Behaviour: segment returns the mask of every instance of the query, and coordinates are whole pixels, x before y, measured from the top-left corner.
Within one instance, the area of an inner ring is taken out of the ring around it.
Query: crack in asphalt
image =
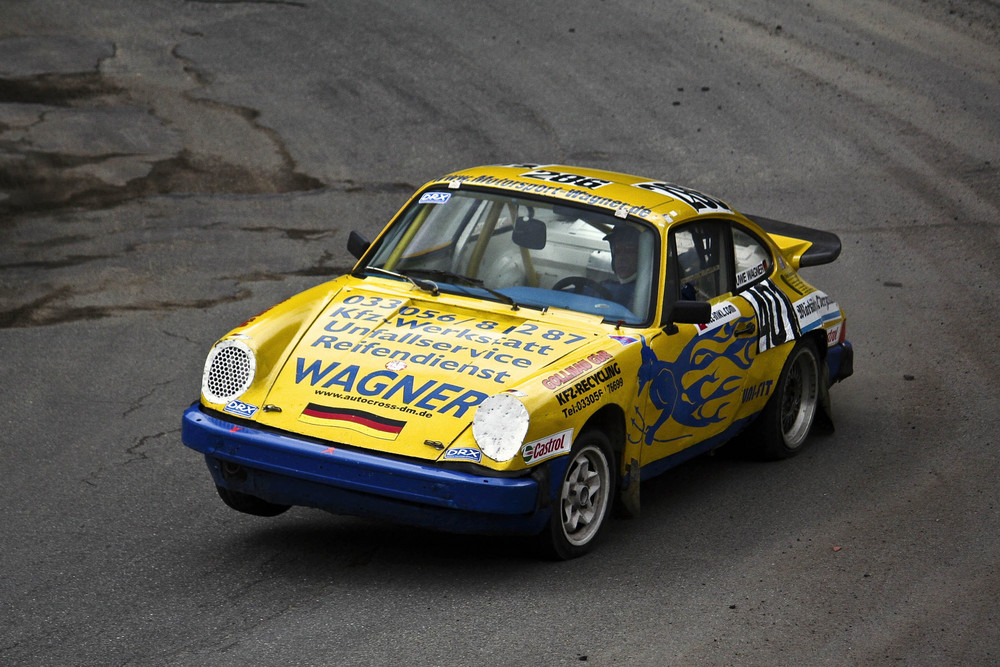
[[[243,231],[255,233],[262,233],[277,232],[282,234],[288,238],[294,240],[315,240],[329,236],[337,231],[329,229],[324,230],[285,228],[274,226],[257,226],[255,227],[241,227]]]
[[[170,311],[180,309],[208,309],[219,305],[247,300],[254,295],[250,289],[242,289],[234,295],[212,298],[197,299],[189,301],[172,301],[142,302],[124,305],[69,307],[58,308],[53,302],[72,296],[72,290],[67,286],[21,306],[0,312],[0,329],[55,325],[84,320],[94,320],[132,312],[147,312]]]
[[[152,383],[152,388],[146,393],[140,396],[135,400],[130,405],[122,414],[123,419],[133,412],[143,407],[146,400],[154,394],[162,387],[166,386],[172,383],[172,381],[163,381],[163,382]]]
[[[181,98],[194,105],[241,119],[251,133],[262,135],[275,151],[279,165],[242,165],[233,163],[224,156],[200,153],[183,146],[179,150],[163,143],[166,133],[175,131],[169,119],[160,119],[150,109],[146,112],[157,121],[151,126],[115,126],[118,141],[138,145],[146,151],[108,151],[82,155],[65,148],[44,149],[32,144],[30,131],[40,129],[52,109],[86,112],[92,123],[101,123],[101,112],[109,113],[108,123],[115,123],[109,114],[131,112],[123,118],[139,124],[142,120],[131,91],[105,78],[100,72],[66,74],[42,74],[24,78],[0,78],[0,103],[19,105],[44,105],[50,109],[37,110],[36,121],[17,126],[18,133],[0,140],[0,186],[6,196],[0,196],[0,211],[8,221],[17,215],[65,209],[105,210],[127,201],[158,194],[263,194],[320,190],[325,183],[297,170],[297,165],[277,131],[259,123],[260,111],[197,97],[190,91],[181,92]],[[170,52],[200,90],[209,79],[194,64],[177,54],[177,46]],[[103,169],[115,169],[114,161],[135,165],[120,177],[121,183],[101,179]],[[7,120],[0,128],[9,133],[14,126]],[[73,141],[81,141],[69,128]]]
[[[8,264],[0,264],[0,270],[21,269],[29,268],[34,269],[56,269],[79,265],[89,262],[113,258],[115,255],[69,255],[65,257],[57,260],[37,260]]]
[[[145,451],[141,451],[150,441],[158,439],[162,437],[180,432],[180,428],[170,430],[150,435],[142,436],[134,445],[127,447],[125,451],[130,457],[121,464],[126,465],[143,460],[148,460],[149,456]]]
[[[161,88],[144,88],[145,80],[130,81],[101,72],[101,63],[120,57],[117,45],[104,49],[105,56],[89,71],[50,72],[0,77],[0,229],[22,227],[35,216],[68,214],[67,221],[80,222],[80,211],[104,211],[135,200],[164,195],[269,195],[293,192],[386,193],[408,195],[416,188],[404,182],[370,182],[340,179],[327,183],[302,172],[278,131],[263,124],[260,110],[201,97],[214,78],[196,62],[181,55],[179,43],[168,52],[178,65],[180,86],[166,98]],[[290,277],[334,277],[350,270],[349,266],[325,266],[334,256],[328,251],[308,266],[277,272],[263,270],[229,278],[212,277],[212,284],[201,298],[131,301],[141,288],[130,290],[113,281],[94,291],[100,281],[69,275],[45,281],[44,273],[92,264],[89,274],[130,271],[124,267],[105,268],[104,262],[119,257],[92,246],[95,235],[59,232],[57,226],[47,226],[49,239],[30,236],[10,244],[0,267],[13,280],[31,279],[31,289],[5,289],[7,302],[0,306],[0,329],[46,326],[119,316],[125,313],[202,309],[249,299],[254,293],[246,283],[283,280]],[[310,229],[303,227],[243,224],[243,232],[279,234],[292,241],[318,241],[334,235],[337,229]],[[218,295],[218,280],[235,280],[236,293]],[[104,301],[101,305],[78,305],[73,302],[83,297]],[[57,245],[66,248],[58,257],[50,254]],[[92,293],[84,295],[77,287],[89,284]],[[118,68],[128,72],[131,62],[124,62]],[[210,126],[214,135],[197,134]]]
[[[284,141],[277,131],[260,123],[260,111],[249,107],[225,103],[210,99],[195,96],[192,90],[182,91],[182,97],[193,104],[236,115],[241,118],[255,131],[265,136],[274,147],[278,154],[282,165],[272,177],[276,181],[272,189],[260,189],[255,192],[309,191],[324,188],[324,182],[297,171],[297,164],[288,149]],[[200,71],[195,63],[177,52],[181,45],[177,44],[171,50],[171,56],[182,64],[182,68],[200,89],[205,87],[209,82],[209,77]]]
[[[200,347],[204,342],[195,340],[187,336],[169,331],[161,328],[161,333],[166,336],[172,338],[176,338]]]
[[[288,6],[298,8],[309,8],[308,3],[291,0],[184,0],[190,4],[216,4],[227,5],[250,4],[267,5]]]

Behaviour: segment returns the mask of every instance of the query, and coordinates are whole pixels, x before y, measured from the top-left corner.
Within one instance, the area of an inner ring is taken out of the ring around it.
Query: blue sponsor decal
[[[474,448],[464,447],[448,449],[443,456],[443,460],[460,460],[480,463],[482,454],[480,450]]]
[[[315,390],[315,394],[356,401],[358,395],[368,398],[378,397],[386,401],[392,401],[391,409],[410,411],[409,405],[426,410],[433,410],[443,415],[453,411],[456,418],[462,417],[467,410],[481,404],[489,394],[473,390],[465,390],[462,386],[434,380],[421,380],[415,375],[403,375],[391,370],[376,370],[359,377],[361,370],[358,365],[341,366],[339,361],[331,362],[324,367],[321,359],[313,360],[308,366],[305,358],[300,357],[296,359],[295,383],[315,386],[326,379],[321,388]],[[339,391],[326,391],[334,387],[339,387]],[[411,356],[408,362],[415,362]]]
[[[420,198],[418,202],[420,204],[442,204],[447,203],[450,199],[453,193],[432,191],[424,193]]]
[[[224,412],[230,413],[240,417],[251,418],[258,411],[258,407],[235,399],[228,402],[224,408]]]
[[[651,424],[637,407],[631,424],[641,433],[641,440],[647,445],[690,437],[690,433],[675,437],[657,437],[658,431],[669,419],[684,427],[700,428],[724,421],[723,411],[734,403],[742,386],[743,377],[750,367],[755,355],[756,339],[752,337],[735,337],[734,330],[752,319],[740,318],[726,322],[720,327],[692,338],[674,361],[661,360],[643,336],[641,340],[641,365],[637,373],[640,393],[649,386],[648,399],[654,419]]]

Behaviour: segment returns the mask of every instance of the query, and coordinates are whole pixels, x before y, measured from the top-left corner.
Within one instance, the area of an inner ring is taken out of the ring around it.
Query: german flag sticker
[[[322,426],[336,426],[350,429],[379,439],[394,440],[405,425],[405,421],[389,419],[375,414],[360,410],[336,408],[311,403],[306,406],[298,420],[311,424]]]

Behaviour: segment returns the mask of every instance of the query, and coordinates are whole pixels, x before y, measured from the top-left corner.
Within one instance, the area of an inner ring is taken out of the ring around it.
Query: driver
[[[635,286],[638,264],[639,231],[628,224],[617,224],[603,239],[608,241],[612,258],[612,268],[615,275],[614,279],[603,281],[601,285],[611,293],[613,300],[626,306],[631,307]]]

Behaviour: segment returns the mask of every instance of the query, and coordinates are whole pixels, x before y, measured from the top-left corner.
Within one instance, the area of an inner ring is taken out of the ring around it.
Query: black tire
[[[579,436],[573,446],[548,526],[540,535],[542,549],[546,556],[559,560],[567,560],[587,554],[596,543],[606,527],[613,505],[617,475],[610,441],[603,432],[588,429]]]
[[[763,458],[770,460],[780,460],[796,455],[801,451],[811,430],[820,406],[821,389],[820,384],[822,376],[819,357],[814,342],[807,339],[800,339],[787,359],[780,375],[777,387],[762,412],[752,425],[749,435],[754,451]]]
[[[252,495],[230,490],[217,484],[217,491],[222,500],[231,508],[243,513],[263,517],[271,517],[276,516],[290,509],[289,505],[274,504]]]

